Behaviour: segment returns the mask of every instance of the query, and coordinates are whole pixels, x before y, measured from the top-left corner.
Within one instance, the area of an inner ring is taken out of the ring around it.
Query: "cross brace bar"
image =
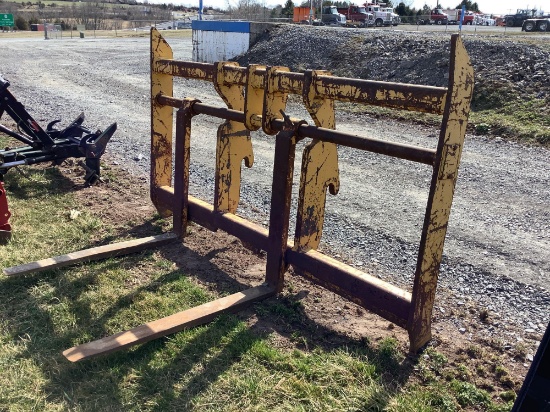
[[[443,114],[446,95],[448,90],[446,88],[411,84],[395,83],[321,75],[317,77],[315,85],[320,98],[325,98],[348,102],[377,105],[394,108],[438,114]],[[152,69],[156,73],[174,76],[208,81],[212,82],[216,73],[216,69],[213,64],[183,62],[170,59],[159,59],[154,62]],[[284,71],[276,71],[275,75],[279,90],[289,93],[301,95],[303,90],[304,74]],[[247,82],[247,68],[227,65],[224,70],[233,83],[240,86],[245,86]],[[268,72],[264,68],[256,68],[253,73],[258,82],[257,87],[262,87]]]
[[[402,159],[430,165],[433,165],[435,158],[436,150],[377,139],[359,136],[335,130],[303,124],[297,130],[297,135],[301,138],[307,137],[318,140],[342,145],[358,149],[386,155]],[[192,109],[194,114],[204,114],[220,118],[244,123],[246,115],[242,112],[221,107],[217,107],[197,102],[194,104]],[[177,108],[181,107],[183,100],[163,95],[158,95],[157,100],[159,104]],[[283,120],[275,119],[271,121],[271,126],[275,131],[280,131],[283,126]],[[259,122],[261,126],[261,117],[258,116]]]
[[[315,276],[305,275],[311,280],[322,285],[326,288],[353,301],[363,307],[381,315],[400,326],[405,327],[411,303],[411,294],[386,282],[327,256],[315,250],[311,250],[306,253],[293,251],[293,241],[288,241],[285,253],[285,260],[295,267],[315,274]],[[232,235],[263,250],[268,250],[269,246],[268,231],[260,226],[230,213],[221,213],[214,211],[211,205],[189,195],[188,212],[188,219],[202,225],[206,222],[212,227],[219,228]],[[175,191],[170,187],[162,187],[158,189],[159,198],[167,209],[171,209]]]

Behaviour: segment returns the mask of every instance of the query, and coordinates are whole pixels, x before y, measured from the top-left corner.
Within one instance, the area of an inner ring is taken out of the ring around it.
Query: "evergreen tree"
[[[17,16],[14,22],[15,26],[18,30],[28,30],[29,28],[28,22],[22,17],[21,16]]]
[[[480,12],[477,2],[473,2],[473,4],[471,0],[462,0],[460,4],[457,6],[456,7],[457,9],[461,9],[463,5],[465,6],[466,10],[477,12]]]
[[[292,17],[292,16],[294,12],[294,8],[295,6],[292,0],[287,0],[284,6],[281,11],[281,15],[287,17]]]

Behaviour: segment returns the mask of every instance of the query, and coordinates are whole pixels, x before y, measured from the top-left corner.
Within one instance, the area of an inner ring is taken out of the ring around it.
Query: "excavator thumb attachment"
[[[49,123],[45,130],[36,122],[21,103],[8,91],[9,82],[0,75],[0,118],[5,113],[14,120],[17,126],[17,131],[0,124],[0,132],[14,138],[27,145],[11,149],[0,150],[0,181],[11,167],[46,162],[53,162],[58,165],[68,158],[80,158],[85,157],[85,162],[81,162],[86,171],[85,180],[87,184],[94,184],[99,180],[100,172],[100,157],[104,154],[106,146],[116,130],[117,124],[113,123],[103,131],[93,132],[82,125],[86,116],[82,113],[64,129],[59,130],[54,127],[61,120],[55,120]]]

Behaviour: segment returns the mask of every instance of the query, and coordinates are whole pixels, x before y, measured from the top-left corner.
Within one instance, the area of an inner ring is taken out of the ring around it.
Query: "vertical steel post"
[[[161,94],[169,96],[173,96],[173,75],[157,73],[154,69],[156,61],[162,59],[173,59],[173,54],[172,49],[160,34],[157,29],[151,27],[151,50],[150,54],[151,62],[151,152],[150,193],[152,202],[161,216],[166,217],[171,214],[171,205],[163,205],[158,198],[155,189],[164,186],[170,186],[172,177],[172,158],[173,108],[169,106],[164,106],[158,103],[156,99],[157,95]]]
[[[284,282],[284,274],[287,269],[285,254],[287,246],[294,165],[295,149],[298,139],[296,133],[297,127],[304,122],[294,121],[285,117],[285,128],[277,134],[276,139],[271,202],[266,272],[266,282],[278,292],[282,290]]]
[[[176,120],[175,159],[174,184],[173,226],[175,232],[179,239],[183,239],[186,233],[188,210],[189,176],[190,152],[191,123],[193,115],[192,106],[197,100],[185,99],[181,108],[177,111]]]
[[[443,249],[458,171],[474,84],[474,74],[470,60],[459,35],[452,35],[449,86],[449,91],[445,108],[434,167],[421,239],[412,295],[412,310],[409,316],[408,328],[411,352],[416,352],[431,339],[431,318]]]

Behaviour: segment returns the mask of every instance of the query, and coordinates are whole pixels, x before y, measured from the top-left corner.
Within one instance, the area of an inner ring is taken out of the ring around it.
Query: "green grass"
[[[302,349],[307,329],[302,304],[285,296],[257,304],[254,309],[259,318],[280,326],[271,333],[257,333],[239,316],[224,315],[208,325],[191,329],[121,352],[74,364],[66,360],[61,353],[64,349],[126,329],[208,301],[218,297],[195,284],[191,275],[182,271],[155,250],[134,255],[16,278],[0,277],[0,410],[21,411],[277,411],[411,411],[509,410],[513,391],[495,393],[493,399],[483,390],[457,376],[444,380],[449,363],[446,357],[431,348],[417,363],[407,357],[395,339],[386,338],[375,344],[346,338],[336,348],[314,338]],[[89,213],[79,205],[73,192],[74,185],[55,169],[26,168],[26,177],[12,170],[7,176],[7,187],[12,213],[13,241],[0,249],[2,267],[92,246],[96,240],[114,236],[119,229]],[[279,346],[277,337],[286,333],[296,345]],[[167,223],[152,215],[151,222],[156,231]],[[75,220],[70,218],[71,209],[83,211]],[[496,366],[492,372],[502,377],[506,371]],[[116,184],[125,184],[119,176]]]
[[[489,88],[478,91],[472,103],[472,111],[470,117],[470,123],[476,132],[480,124],[488,127],[482,131],[492,135],[515,138],[522,141],[546,145],[550,145],[550,95],[543,98],[532,97],[528,98],[518,98],[513,91],[501,87]]]
[[[522,94],[501,84],[489,83],[481,85],[476,84],[469,117],[468,128],[469,133],[498,137],[550,147],[550,96],[538,96]],[[395,110],[379,107],[337,102],[337,107],[340,111],[358,114],[364,114],[375,117],[391,118],[403,121],[437,126],[441,125],[441,116],[421,113]]]

